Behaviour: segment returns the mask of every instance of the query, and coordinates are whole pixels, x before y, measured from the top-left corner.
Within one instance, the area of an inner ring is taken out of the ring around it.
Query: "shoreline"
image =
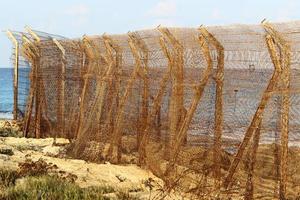
[[[13,118],[13,114],[10,112],[0,112],[0,120],[12,120]]]

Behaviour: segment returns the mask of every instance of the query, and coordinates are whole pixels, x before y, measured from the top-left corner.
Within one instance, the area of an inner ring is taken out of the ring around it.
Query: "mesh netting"
[[[13,98],[16,98],[16,104],[15,109],[13,104],[14,100],[10,100],[11,106],[11,110],[9,111],[14,111],[16,108],[16,115],[19,119],[23,118],[25,114],[28,94],[29,91],[30,79],[29,75],[30,71],[30,64],[26,58],[19,54],[19,50],[22,46],[21,41],[22,41],[21,34],[23,33],[16,32],[12,32],[13,37],[15,38],[17,42],[17,46],[13,45],[11,58],[10,58],[12,67],[13,66],[18,65],[18,67],[17,76],[13,75],[15,74],[15,68],[10,68],[12,76],[12,85],[11,94],[8,94],[8,96],[12,96],[10,95],[13,94],[14,82],[16,78],[18,83],[17,88],[17,95]],[[7,74],[3,74],[4,77]],[[17,51],[15,50],[18,49]]]
[[[36,108],[28,114],[34,123],[33,129],[28,130],[34,133],[39,132],[44,136],[59,136],[75,139],[73,152],[75,156],[95,161],[109,160],[114,163],[136,163],[149,169],[166,182],[159,198],[174,191],[192,198],[208,198],[243,197],[247,199],[258,198],[294,198],[299,196],[300,186],[299,168],[300,154],[299,118],[300,102],[299,94],[300,84],[299,77],[300,21],[281,24],[241,25],[189,28],[160,28],[153,30],[144,30],[121,35],[85,36],[80,40],[68,40],[60,37],[55,43],[49,35],[42,40],[23,43],[26,55],[32,66],[33,80],[31,84],[33,92],[30,106]],[[42,37],[43,33],[35,32]]]

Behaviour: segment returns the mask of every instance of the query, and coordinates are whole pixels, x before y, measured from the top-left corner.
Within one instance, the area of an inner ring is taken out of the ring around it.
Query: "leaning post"
[[[14,81],[13,85],[14,89],[14,96],[13,113],[13,119],[16,120],[17,120],[18,116],[18,77],[19,59],[19,44],[17,40],[14,36],[11,31],[8,30],[6,33],[9,38],[13,43],[15,47],[14,58],[14,75],[13,77]]]
[[[40,81],[39,60],[39,56],[36,56],[37,61],[36,64],[35,75],[33,76],[37,77],[35,79],[35,101],[35,134],[36,138],[40,138],[41,136],[41,103],[40,92],[41,94]],[[33,37],[34,41],[37,44],[33,44],[35,45],[40,43],[41,39],[29,26],[25,26],[25,30]]]
[[[277,45],[281,52],[279,53],[280,59],[281,71],[282,71],[280,79],[281,93],[282,97],[281,106],[281,114],[280,119],[281,137],[280,154],[280,158],[279,171],[280,169],[279,178],[279,199],[286,199],[287,176],[288,156],[288,147],[289,125],[289,120],[290,98],[290,72],[291,52],[289,42],[285,40],[279,32],[275,30],[273,26],[266,22],[263,24],[266,31],[273,36],[277,43]]]
[[[217,51],[218,55],[217,60],[217,70],[215,78],[216,86],[215,120],[215,127],[213,153],[214,166],[215,186],[217,190],[219,190],[221,186],[221,149],[222,141],[221,143],[223,128],[223,93],[224,71],[224,48],[220,42],[206,29],[204,27],[200,27],[200,31],[203,36],[214,46]]]
[[[53,38],[53,41],[60,51],[61,53],[62,62],[61,65],[61,85],[60,83],[61,89],[60,94],[61,104],[59,105],[60,107],[61,123],[61,131],[63,136],[65,133],[65,90],[66,68],[65,64],[66,64],[65,50],[63,46],[61,44],[57,39]]]
[[[284,58],[282,59],[287,59],[283,48],[282,49],[284,39],[276,32],[271,30],[267,27],[265,23],[262,23],[266,31],[266,35],[265,37],[266,43],[270,57],[274,66],[273,74],[270,80],[266,89],[262,95],[261,100],[249,126],[246,132],[243,140],[239,147],[238,151],[235,156],[234,160],[232,162],[227,175],[224,181],[224,187],[227,188],[231,185],[233,176],[236,171],[237,167],[238,166],[246,148],[253,135],[258,129],[262,119],[265,108],[271,97],[270,93],[276,90],[279,81],[282,75],[283,68],[281,59],[278,55],[283,54]]]

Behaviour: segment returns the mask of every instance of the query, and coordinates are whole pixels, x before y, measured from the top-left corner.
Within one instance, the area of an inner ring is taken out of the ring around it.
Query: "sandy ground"
[[[148,200],[150,192],[148,187],[144,184],[150,177],[153,181],[153,185],[158,189],[160,184],[161,186],[163,181],[154,176],[150,171],[142,169],[135,165],[128,165],[124,166],[118,165],[114,165],[109,163],[103,164],[89,163],[83,160],[60,158],[63,155],[65,147],[64,146],[68,144],[68,140],[64,139],[57,139],[56,145],[53,145],[53,138],[41,139],[35,139],[8,137],[0,137],[0,149],[12,149],[13,155],[0,154],[0,168],[18,169],[18,164],[23,162],[27,159],[31,159],[32,161],[36,161],[42,159],[48,163],[52,163],[57,165],[58,169],[76,175],[77,177],[76,183],[82,187],[106,185],[111,186],[123,191],[131,191],[135,192],[138,191],[138,195]],[[152,193],[152,195],[156,192]]]
[[[70,142],[67,140],[59,137],[54,144],[54,138],[40,139],[36,139],[19,137],[0,137],[0,168],[18,169],[18,165],[28,159],[35,161],[42,159],[48,163],[55,164],[59,170],[75,175],[77,177],[76,182],[80,187],[101,186],[105,185],[114,187],[117,190],[128,191],[132,194],[136,195],[141,199],[161,199],[161,189],[164,182],[155,176],[148,170],[142,169],[135,165],[116,165],[108,163],[102,164],[93,163],[82,160],[68,158],[66,155],[66,148]],[[257,164],[257,176],[255,180],[255,190],[259,195],[264,194],[270,199],[273,194],[273,190],[276,186],[271,174],[269,178],[262,179],[257,177],[266,177],[262,174],[269,174],[273,169],[273,158],[274,150],[272,146],[262,144],[258,150]],[[289,156],[289,181],[288,193],[292,196],[299,196],[299,178],[300,149],[290,149]],[[170,194],[170,196],[163,199],[191,199],[182,197],[183,194]],[[233,195],[231,199],[243,199],[243,195],[244,189],[240,190],[237,195]],[[240,170],[240,173],[235,176],[242,180],[246,179],[244,170]],[[14,129],[19,129],[13,124],[9,125],[6,122],[0,121],[0,127],[5,124]],[[144,183],[152,179],[151,184],[154,186],[151,192],[148,186]],[[1,152],[10,149],[13,154],[9,155]],[[198,162],[201,164],[202,160]],[[272,191],[268,193],[265,191]],[[291,177],[291,173],[294,173]]]
[[[18,170],[19,166],[19,163],[23,163],[27,160],[37,161],[41,159],[46,162],[57,166],[58,167],[57,171],[62,171],[77,176],[76,182],[80,187],[101,186],[105,185],[114,187],[117,190],[130,192],[133,196],[137,196],[141,199],[161,199],[162,192],[163,181],[154,175],[149,170],[145,170],[133,164],[127,165],[115,165],[107,162],[104,164],[93,163],[82,160],[70,158],[66,156],[66,149],[69,143],[68,139],[57,138],[55,143],[53,138],[39,139],[21,137],[22,134],[18,125],[11,121],[0,120],[0,169],[9,169]],[[178,194],[171,194],[163,199],[187,199]],[[14,137],[7,137],[7,129],[9,134],[13,133]],[[4,152],[8,150],[12,152],[12,156]],[[151,192],[149,186],[149,182],[151,186]],[[5,137],[2,136],[3,132]]]

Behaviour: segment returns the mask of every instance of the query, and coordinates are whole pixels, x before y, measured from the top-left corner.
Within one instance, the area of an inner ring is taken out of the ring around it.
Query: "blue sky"
[[[263,18],[267,18],[271,22],[295,20],[300,20],[300,0],[104,0],[35,0],[0,0],[0,30],[10,29],[15,30],[23,30],[24,25],[28,25],[35,29],[70,37],[80,37],[84,34],[123,33],[133,30],[155,27],[160,24],[167,26],[198,26],[202,24],[207,25],[219,25],[237,23],[243,23],[248,24],[259,23]],[[10,66],[9,55],[10,57],[11,44],[4,33],[0,33],[0,67],[5,67]]]

